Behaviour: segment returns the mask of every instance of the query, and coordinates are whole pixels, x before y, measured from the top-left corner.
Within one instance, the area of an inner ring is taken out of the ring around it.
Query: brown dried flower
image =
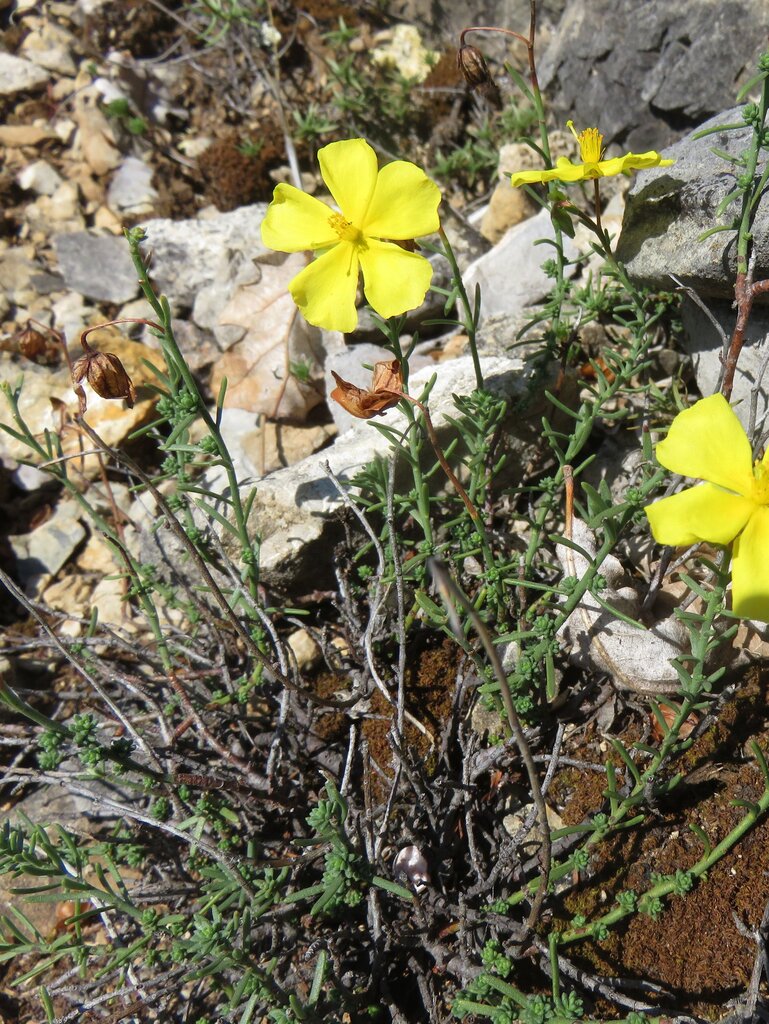
[[[482,52],[477,47],[467,44],[460,47],[457,54],[457,65],[468,86],[482,94],[495,107],[501,107],[501,98],[498,88],[491,75]]]
[[[397,359],[376,362],[370,390],[362,389],[344,380],[336,372],[331,371],[337,385],[331,393],[330,397],[356,418],[368,419],[396,405],[402,396],[403,382],[401,367]]]
[[[125,399],[129,407],[133,407],[136,397],[136,391],[132,381],[119,358],[111,353],[98,351],[85,347],[86,353],[72,365],[73,386],[80,403],[81,414],[86,411],[85,395],[81,386],[84,378],[96,394],[105,399]]]

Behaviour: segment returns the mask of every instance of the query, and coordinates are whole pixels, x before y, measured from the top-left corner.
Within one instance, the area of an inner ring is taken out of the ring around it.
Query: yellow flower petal
[[[524,184],[529,184],[553,180],[574,181],[581,180],[584,176],[584,164],[572,164],[565,156],[558,159],[556,168],[536,171],[526,171],[516,172],[511,175],[511,184],[514,188]]]
[[[325,248],[339,240],[329,220],[333,212],[326,204],[289,184],[282,183],[277,185],[261,226],[262,241],[269,248],[285,252],[295,252],[304,250]]]
[[[708,481],[747,497],[753,497],[755,490],[755,477],[753,472],[751,447],[740,421],[725,398],[720,393],[699,401],[676,416],[665,439],[656,445],[656,456],[661,465],[675,473]]]
[[[622,171],[634,169],[640,169],[658,166],[663,167],[671,166],[676,162],[674,159],[662,158],[658,152],[654,151],[648,151],[641,154],[629,153],[620,158],[623,163]]]
[[[723,490],[711,484],[701,484],[687,489],[669,497],[661,499],[645,507],[645,511],[655,538],[659,543],[674,546],[685,546],[702,541],[718,544],[729,544],[743,528],[758,506],[747,499]]]
[[[358,257],[356,247],[350,243],[340,242],[314,261],[291,280],[289,290],[296,304],[308,322],[323,328],[345,332],[354,331],[358,321],[355,303],[358,279]]]
[[[432,266],[423,256],[409,252],[397,245],[368,238],[368,249],[360,251],[359,255],[364,277],[364,290],[366,298],[373,309],[382,317],[390,317],[418,307],[422,304],[432,277]]]
[[[436,232],[440,225],[438,212],[441,196],[438,186],[428,178],[424,171],[412,163],[405,161],[394,161],[383,168],[379,173],[375,189],[362,228],[365,235],[397,240],[410,239]]]
[[[626,173],[631,170],[657,166],[669,166],[676,161],[669,159],[663,159],[656,151],[650,151],[643,154],[627,154],[623,156],[601,161],[576,164],[564,157],[558,159],[555,168],[548,170],[514,172],[511,177],[511,183],[513,187],[536,182],[545,182],[556,179],[568,183]]]
[[[376,153],[363,139],[351,139],[330,144],[320,149],[318,155],[322,177],[344,217],[359,230],[362,226],[376,185],[378,171]]]
[[[744,530],[737,539],[734,546],[732,565],[732,610],[741,617],[769,622],[769,559],[766,554],[769,550],[769,506],[759,506],[755,510]]]

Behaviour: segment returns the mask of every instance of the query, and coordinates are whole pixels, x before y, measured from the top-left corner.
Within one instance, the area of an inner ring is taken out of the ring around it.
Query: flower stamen
[[[603,136],[595,127],[587,128],[578,134],[574,127],[573,121],[569,120],[567,126],[579,144],[581,157],[582,161],[587,164],[597,163],[601,160],[603,152],[602,144]]]
[[[328,220],[329,224],[336,233],[340,240],[350,242],[361,248],[367,248],[363,233],[339,213],[332,213]]]

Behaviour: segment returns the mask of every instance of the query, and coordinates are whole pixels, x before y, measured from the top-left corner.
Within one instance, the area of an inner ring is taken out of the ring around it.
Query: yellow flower
[[[656,446],[657,458],[661,465],[675,473],[708,481],[648,505],[645,510],[655,539],[664,545],[685,546],[702,541],[723,545],[734,541],[732,564],[733,611],[741,617],[769,621],[769,449],[754,466],[750,443],[735,413],[721,393],[699,401],[676,416],[665,439]]]
[[[378,171],[376,153],[362,138],[328,144],[317,153],[322,176],[340,212],[289,184],[278,184],[262,224],[262,241],[270,248],[287,252],[314,250],[320,255],[290,282],[289,291],[308,322],[332,330],[350,332],[357,326],[356,295],[360,265],[363,271],[365,296],[371,307],[383,317],[394,316],[421,305],[431,281],[432,267],[427,259],[385,239],[401,241],[432,233],[439,229],[438,207],[441,197],[439,189],[416,164],[396,160]]]
[[[555,168],[549,170],[516,172],[512,174],[511,181],[513,187],[531,183],[558,180],[568,183],[626,173],[632,170],[658,166],[668,166],[676,162],[671,159],[663,159],[659,153],[652,151],[641,154],[628,153],[623,156],[605,160],[601,159],[603,152],[602,146],[603,135],[599,133],[597,128],[588,128],[577,134],[572,121],[568,121],[567,126],[579,143],[582,164],[575,164],[563,156],[557,159]]]

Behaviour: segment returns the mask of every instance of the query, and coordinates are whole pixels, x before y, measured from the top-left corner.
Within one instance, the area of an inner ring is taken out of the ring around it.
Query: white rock
[[[107,196],[108,205],[114,210],[135,215],[146,215],[152,212],[158,193],[152,184],[153,171],[145,162],[130,155],[121,164],[115,173],[108,189]]]
[[[58,119],[54,124],[53,129],[56,135],[63,144],[69,145],[77,128],[76,122],[70,118],[66,117]]]
[[[545,297],[554,283],[541,268],[542,263],[553,258],[552,246],[538,243],[543,239],[553,239],[554,231],[548,211],[542,210],[539,214],[509,229],[497,245],[469,266],[463,277],[469,295],[473,295],[477,284],[481,289],[482,313],[484,317],[497,313],[516,314]],[[573,259],[578,251],[571,239],[564,237],[564,251],[567,259]],[[570,277],[576,270],[571,265],[566,272]]]
[[[26,166],[18,175],[16,180],[22,189],[32,191],[40,195],[52,196],[63,180],[54,167],[46,161],[41,159]]]
[[[63,76],[73,76],[78,72],[71,52],[77,40],[66,29],[52,21],[47,21],[38,29],[29,33],[25,38],[21,46],[21,52],[39,67]]]
[[[27,492],[33,492],[38,490],[46,484],[50,482],[50,475],[31,465],[20,464],[11,475],[11,479],[16,487]]]
[[[261,241],[260,228],[267,204],[256,204],[226,213],[220,213],[214,209],[209,216],[193,220],[175,221],[167,219],[153,219],[144,224],[147,236],[146,248],[153,253],[152,265],[153,277],[161,291],[176,305],[191,308],[203,289],[216,284],[217,294],[208,312],[211,321],[204,323],[196,319],[200,326],[212,328],[229,298],[238,271],[249,261],[268,252]]]
[[[42,87],[49,79],[49,74],[42,68],[28,60],[0,51],[0,95],[10,96],[23,91],[32,90]]]

